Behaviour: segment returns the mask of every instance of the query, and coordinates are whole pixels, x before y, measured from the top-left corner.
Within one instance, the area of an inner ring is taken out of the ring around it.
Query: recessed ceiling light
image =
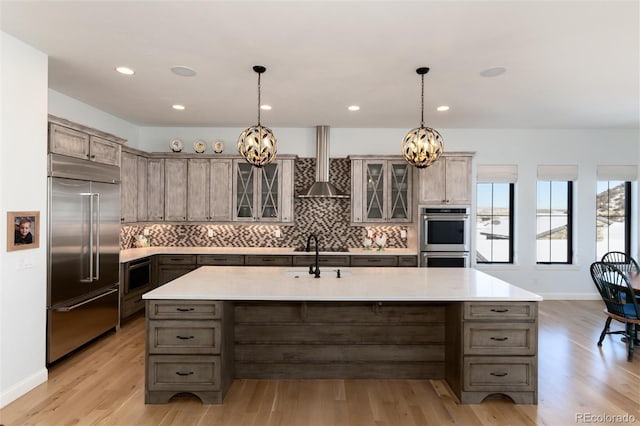
[[[501,75],[505,73],[506,72],[506,68],[502,67],[493,67],[484,70],[480,72],[480,75],[484,77],[496,77]]]
[[[118,72],[125,75],[131,75],[135,74],[135,71],[133,69],[123,66],[119,66],[114,69]]]
[[[356,111],[360,110],[360,107],[357,105],[352,105],[348,107],[348,110],[351,111]]]
[[[197,74],[195,70],[191,68],[184,66],[175,66],[171,68],[171,72],[179,76],[186,77],[191,77],[196,75]]]
[[[260,106],[260,109],[263,110],[272,110],[272,107],[270,105],[264,104]]]
[[[172,108],[175,110],[181,110],[179,111],[185,110],[185,106],[183,105],[178,104],[174,104],[173,106],[172,104]]]
[[[442,111],[447,111],[451,108],[449,106],[445,105],[441,105],[441,106],[436,107],[437,111],[444,112]]]

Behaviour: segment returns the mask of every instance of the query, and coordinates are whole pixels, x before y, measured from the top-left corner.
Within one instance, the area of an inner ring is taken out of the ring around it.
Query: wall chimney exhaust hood
[[[299,195],[299,198],[349,198],[349,195],[345,194],[340,191],[333,185],[329,181],[329,170],[330,166],[329,151],[329,126],[321,125],[316,127],[316,178],[314,184],[303,194]]]

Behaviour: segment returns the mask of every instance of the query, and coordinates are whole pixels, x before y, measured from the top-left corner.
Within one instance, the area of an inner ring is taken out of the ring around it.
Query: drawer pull
[[[367,259],[367,263],[368,262],[376,263],[381,261],[381,259]]]
[[[192,375],[195,373],[191,371],[189,372],[179,372],[179,371],[174,374],[181,376],[187,376]]]
[[[497,309],[493,308],[492,310],[491,308],[491,312],[500,313],[504,313],[509,312],[509,309]]]
[[[504,341],[508,340],[508,337],[490,337],[491,340],[498,341]]]
[[[176,336],[177,339],[186,340],[192,339],[195,337],[193,336],[181,336],[180,335]]]
[[[272,262],[276,260],[273,258],[264,258],[260,260],[263,260],[261,261],[268,262]]]
[[[177,311],[182,312],[187,312],[194,311],[194,308],[176,308]]]
[[[504,377],[508,375],[508,373],[504,372],[491,372],[490,375],[497,377]]]

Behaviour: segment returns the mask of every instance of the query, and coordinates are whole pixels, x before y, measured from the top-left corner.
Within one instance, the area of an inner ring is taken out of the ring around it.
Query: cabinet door
[[[98,162],[113,165],[120,166],[121,160],[121,148],[120,144],[95,136],[90,136],[90,160]]]
[[[147,179],[148,169],[147,165],[148,163],[147,158],[141,156],[137,156],[137,168],[136,172],[137,176],[137,221],[147,221],[148,217],[147,196]]]
[[[260,170],[258,184],[259,182],[258,195],[259,193],[258,208],[258,220],[263,221],[278,221],[280,217],[280,185],[281,181],[280,174],[280,162],[276,161],[265,166]]]
[[[445,176],[446,186],[446,204],[471,204],[472,185],[471,172],[471,157],[461,157],[450,157],[446,159],[446,172]]]
[[[233,219],[239,221],[253,221],[255,216],[255,185],[256,187],[255,179],[258,169],[241,160],[234,160],[234,173],[233,186],[234,206]]]
[[[187,218],[187,159],[165,159],[165,221],[185,221]]]
[[[412,168],[404,161],[397,162],[387,162],[388,177],[387,181],[389,186],[385,209],[386,217],[389,222],[410,222],[412,206],[411,201]]]
[[[364,213],[366,222],[382,222],[386,221],[385,203],[386,197],[386,183],[385,162],[381,161],[365,161],[363,165],[365,175],[364,182]]]
[[[365,186],[364,181],[363,160],[359,159],[353,159],[351,162],[351,221],[354,223],[362,223],[365,217],[363,209],[363,205]]]
[[[218,221],[228,221],[232,220],[232,179],[233,173],[231,160],[211,160],[210,170],[209,187],[209,210],[211,220]]]
[[[151,158],[147,160],[147,191],[146,195],[147,205],[147,219],[150,221],[160,221],[164,220],[164,194],[165,180],[164,159]]]
[[[187,183],[188,217],[188,221],[207,221],[212,219],[209,213],[209,187],[211,183],[209,178],[210,176],[210,160],[206,159],[188,159],[188,179]]]
[[[137,221],[137,197],[138,193],[137,184],[138,180],[137,175],[137,155],[125,152],[122,159],[121,174],[121,222],[133,222]]]
[[[446,196],[445,187],[445,167],[446,157],[442,157],[430,166],[419,171],[419,204],[441,204],[445,203]]]
[[[49,148],[50,152],[69,156],[84,159],[89,159],[89,135],[85,133],[65,127],[54,124],[50,124],[49,141]]]

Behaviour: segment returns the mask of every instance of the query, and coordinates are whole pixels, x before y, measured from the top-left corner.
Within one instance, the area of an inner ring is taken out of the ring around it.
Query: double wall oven
[[[421,218],[420,243],[421,247],[420,266],[425,267],[469,267],[470,261],[470,216],[468,207],[422,207],[421,212]]]

